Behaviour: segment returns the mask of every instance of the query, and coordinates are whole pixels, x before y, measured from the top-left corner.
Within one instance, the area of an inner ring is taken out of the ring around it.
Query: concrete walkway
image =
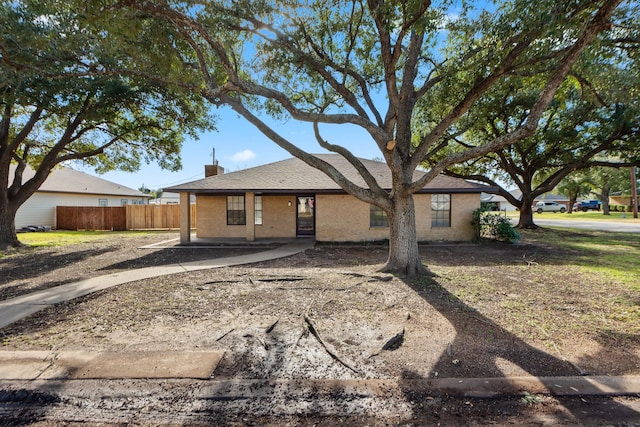
[[[185,272],[261,262],[290,256],[312,248],[315,242],[311,239],[299,239],[280,247],[252,254],[198,261],[173,264],[137,269],[95,277],[55,287],[2,301],[0,301],[0,329],[52,305],[125,283],[156,277]]]

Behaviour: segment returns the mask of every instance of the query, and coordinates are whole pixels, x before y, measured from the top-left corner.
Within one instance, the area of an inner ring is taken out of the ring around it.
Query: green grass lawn
[[[536,219],[548,219],[572,221],[612,221],[635,222],[640,222],[640,219],[633,218],[633,213],[629,212],[611,212],[610,215],[603,215],[602,211],[590,211],[586,212],[578,211],[580,212],[566,213],[558,213],[546,212],[539,214],[534,212],[533,217],[534,223]],[[520,213],[516,211],[514,212],[507,212],[507,216],[513,218],[518,218]]]
[[[613,278],[635,290],[640,292],[640,234],[634,233],[618,233],[593,230],[571,229],[557,229],[547,228],[541,236],[535,232],[524,232],[525,239],[543,242],[548,245],[553,245],[566,252],[566,260],[568,264],[575,264],[585,271],[599,273],[607,277]]]
[[[31,246],[36,247],[58,246],[75,244],[95,241],[107,238],[120,237],[136,237],[153,233],[148,231],[124,231],[120,232],[116,231],[77,231],[55,230],[56,231],[42,232],[19,233],[18,238],[21,243]]]

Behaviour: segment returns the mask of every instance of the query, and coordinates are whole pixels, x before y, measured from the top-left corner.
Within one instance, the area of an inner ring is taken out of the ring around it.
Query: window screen
[[[246,225],[246,220],[245,201],[244,196],[227,196],[227,225]]]
[[[433,194],[431,198],[432,227],[450,227],[451,198],[451,195],[447,194]]]
[[[379,207],[375,205],[371,204],[370,207],[370,228],[381,228],[389,226],[387,214],[384,210]]]

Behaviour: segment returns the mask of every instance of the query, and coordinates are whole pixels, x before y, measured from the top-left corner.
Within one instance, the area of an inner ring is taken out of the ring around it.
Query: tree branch
[[[306,152],[290,142],[276,132],[248,110],[244,106],[238,98],[228,97],[222,101],[259,129],[263,134],[292,155],[313,167],[322,171],[337,183],[342,188],[347,192],[365,202],[379,205],[381,202],[373,190],[360,187],[350,181],[332,165]],[[385,207],[390,210],[390,201],[389,205]]]
[[[478,157],[520,140],[533,134],[544,111],[551,101],[573,65],[577,60],[582,52],[593,40],[598,33],[610,26],[609,20],[613,12],[622,0],[608,0],[602,6],[588,24],[574,44],[560,62],[552,76],[548,79],[546,84],[532,108],[527,119],[523,125],[509,134],[501,136],[488,143],[463,152],[454,154],[446,157],[420,179],[411,185],[410,191],[416,192],[443,170],[452,164],[461,163],[474,157]],[[428,144],[430,140],[435,141],[453,121],[449,122],[458,114],[471,107],[463,101],[437,126],[425,140]],[[513,61],[517,55],[512,55],[522,49],[514,49],[507,57],[514,57],[505,61],[498,69],[503,69]],[[427,147],[420,147],[416,153],[422,157],[413,159],[412,164],[421,161]],[[465,101],[474,101],[480,94],[474,94],[472,90]],[[479,85],[483,87],[492,78]]]

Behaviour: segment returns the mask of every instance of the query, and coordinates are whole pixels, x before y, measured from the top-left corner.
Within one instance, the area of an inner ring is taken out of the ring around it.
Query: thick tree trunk
[[[523,198],[520,206],[519,213],[519,221],[516,228],[525,229],[535,229],[539,227],[533,222],[533,217],[532,200],[528,198]]]
[[[382,271],[389,272],[409,277],[413,277],[428,274],[428,271],[420,259],[418,246],[416,226],[414,200],[411,194],[403,196],[396,194],[393,203],[393,211],[388,215],[390,231],[389,248],[389,253],[387,262]]]
[[[15,218],[17,210],[6,198],[0,197],[0,250],[22,246],[17,237],[15,226]]]
[[[603,211],[603,215],[610,215],[609,196],[609,189],[607,188],[602,188],[601,191],[601,203]]]
[[[574,198],[574,196],[570,196],[569,201],[569,206],[567,206],[567,213],[573,213],[573,207],[576,202],[577,198],[577,194]]]

